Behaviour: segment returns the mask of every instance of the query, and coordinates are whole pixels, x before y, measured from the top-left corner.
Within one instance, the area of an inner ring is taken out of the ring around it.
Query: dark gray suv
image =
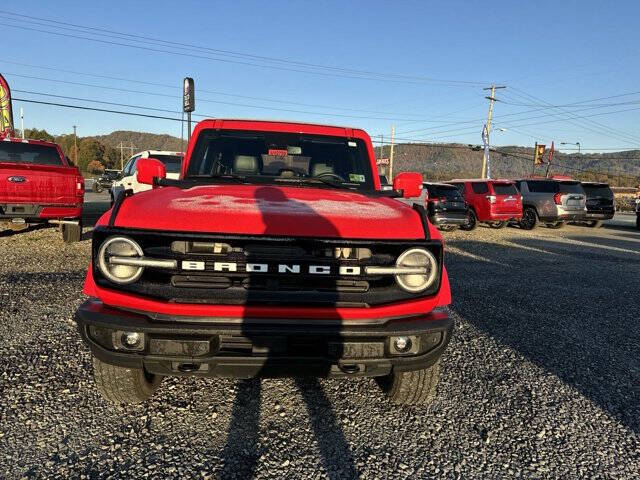
[[[568,221],[584,221],[587,213],[586,204],[586,194],[580,182],[572,180],[536,179],[522,179],[515,182],[522,196],[523,216],[519,223],[522,229],[529,230],[534,229],[539,222],[543,222],[550,228],[560,228]]]

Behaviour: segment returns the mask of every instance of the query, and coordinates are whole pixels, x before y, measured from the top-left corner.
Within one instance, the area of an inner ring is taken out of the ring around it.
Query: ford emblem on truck
[[[26,178],[22,176],[10,176],[12,177],[8,177],[8,181],[14,183],[22,183],[26,182]]]

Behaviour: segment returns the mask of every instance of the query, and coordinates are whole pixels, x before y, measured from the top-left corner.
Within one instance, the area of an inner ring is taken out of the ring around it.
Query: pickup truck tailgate
[[[66,205],[77,204],[83,200],[79,194],[77,170],[73,167],[49,165],[44,165],[4,162],[0,161],[0,203],[36,203],[42,205]]]

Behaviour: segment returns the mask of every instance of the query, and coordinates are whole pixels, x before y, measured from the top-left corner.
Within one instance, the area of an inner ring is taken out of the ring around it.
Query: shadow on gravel
[[[0,238],[7,237],[17,236],[29,233],[38,230],[46,228],[51,228],[51,225],[43,224],[35,224],[27,227],[27,228],[20,230],[16,230],[16,231],[9,229],[0,230]]]
[[[259,443],[259,427],[261,396],[261,378],[239,381],[228,432],[226,445],[222,454],[224,465],[220,478],[225,479],[237,478],[249,479],[254,477],[261,454]],[[328,478],[332,480],[359,478],[350,450],[330,401],[324,392],[317,378],[296,378],[296,383],[305,403]]]
[[[317,378],[296,378],[296,384],[302,395],[306,406],[327,474],[330,479],[353,479],[358,478],[358,473],[348,444],[334,412],[331,404]]]
[[[569,235],[564,238],[571,240],[590,243],[599,246],[605,246],[623,249],[640,253],[640,236],[631,239],[623,238],[617,238],[620,236],[609,236],[611,235],[602,236]]]
[[[222,454],[224,465],[220,479],[236,478],[249,479],[254,477],[260,455],[258,445],[259,418],[261,399],[261,381],[258,377],[253,379],[239,381],[236,396],[231,416],[226,445]]]
[[[493,244],[474,241],[458,241],[456,247],[470,251],[482,251],[484,255],[499,261],[515,256],[519,271],[514,278],[514,270],[497,263],[482,262],[448,251],[448,264],[455,309],[465,319],[503,344],[516,350],[530,361],[551,373],[594,402],[624,425],[635,432],[640,432],[640,355],[637,289],[629,287],[638,284],[640,262],[635,254],[622,252],[596,253],[597,248],[528,238],[513,238],[513,243],[565,254],[561,256],[551,256],[533,251],[522,254],[509,247],[497,248]]]

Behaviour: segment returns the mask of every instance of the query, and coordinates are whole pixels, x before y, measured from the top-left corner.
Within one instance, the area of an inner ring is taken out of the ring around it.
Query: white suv
[[[184,153],[178,152],[147,150],[135,154],[127,162],[119,176],[112,184],[112,191],[120,186],[126,190],[131,189],[134,194],[143,191],[151,189],[153,186],[138,183],[137,178],[137,163],[140,158],[154,158],[164,163],[166,170],[166,177],[172,179],[179,179]]]

